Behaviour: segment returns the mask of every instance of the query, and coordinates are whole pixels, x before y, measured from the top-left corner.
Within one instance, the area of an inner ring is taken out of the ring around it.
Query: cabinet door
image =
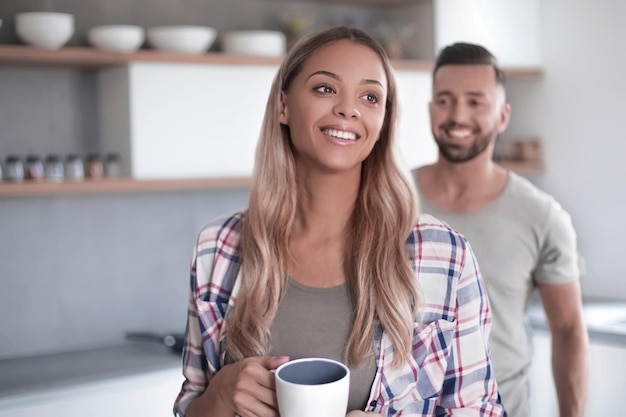
[[[162,417],[171,417],[173,404],[182,382],[182,378],[180,369],[176,369],[145,374],[137,376],[118,378],[102,382],[85,384],[80,387],[54,390],[34,395],[29,395],[10,399],[0,400],[0,417],[35,417],[52,416],[75,417],[134,417],[139,416]]]
[[[278,67],[272,66],[206,65],[138,63],[122,68],[103,70],[100,75],[100,110],[101,140],[103,150],[120,152],[128,164],[124,169],[137,179],[246,176],[251,174],[255,149],[272,80]]]
[[[432,137],[428,107],[431,95],[432,78],[429,72],[406,71],[396,71],[399,106],[399,123],[396,131],[400,155],[406,165],[411,169],[436,161],[438,152],[435,141]]]
[[[602,343],[591,339],[590,346],[590,373],[587,405],[584,416],[600,416],[621,415],[619,402],[623,395],[626,384],[626,345],[622,346]],[[551,368],[551,340],[549,334],[543,331],[537,331],[534,338],[534,353],[532,365],[530,370],[531,388],[531,417],[549,417],[558,416],[558,405]]]
[[[140,179],[236,176],[251,175],[255,150],[270,89],[277,66],[204,65],[139,63],[120,68],[102,70],[100,74],[99,110],[103,152],[119,152],[127,164],[125,170],[134,177]],[[428,72],[398,71],[397,76],[400,117],[397,131],[401,156],[410,169],[436,160],[437,150],[430,132],[428,109],[431,87],[431,76]]]
[[[516,67],[528,67],[541,66],[542,62],[541,39],[541,18],[542,0],[501,0],[497,1],[487,0],[468,0],[464,1],[448,0],[434,0],[433,6],[434,16],[434,25],[435,51],[455,42],[468,42],[481,44],[487,48],[497,57],[501,65]]]

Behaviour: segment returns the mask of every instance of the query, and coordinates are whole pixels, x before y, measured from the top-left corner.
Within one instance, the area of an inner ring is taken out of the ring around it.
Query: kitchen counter
[[[169,369],[180,368],[182,377],[181,358],[166,347],[146,342],[129,342],[119,345],[86,350],[4,360],[0,360],[0,399],[25,394],[32,394],[49,390],[82,385],[87,383]]]
[[[583,315],[588,328],[589,340],[589,361],[588,392],[584,415],[592,417],[599,416],[620,415],[619,406],[616,406],[616,400],[622,397],[626,382],[626,302],[585,299],[583,303]],[[534,417],[552,417],[560,414],[552,370],[553,351],[550,334],[547,327],[542,306],[538,301],[529,305],[528,318],[534,331],[532,363],[528,371],[531,393],[530,415]]]
[[[0,360],[0,399],[15,396],[43,392],[47,390],[66,388],[88,383],[164,370],[181,368],[181,358],[167,347],[148,342],[129,342],[118,345],[92,349],[37,356]],[[626,302],[608,301],[594,301],[585,301],[583,308],[583,312],[591,341],[626,346]],[[544,312],[540,303],[534,302],[529,307],[527,316],[533,329],[540,331],[548,331]]]
[[[591,300],[583,302],[583,314],[588,331],[589,337],[591,342],[601,342],[626,346],[626,302],[620,301],[612,301]],[[527,316],[533,330],[548,331],[548,328],[543,308],[539,302],[534,302],[529,307]]]

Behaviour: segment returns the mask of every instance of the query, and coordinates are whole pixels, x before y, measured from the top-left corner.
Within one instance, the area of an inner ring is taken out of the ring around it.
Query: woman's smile
[[[385,117],[385,105],[387,97],[387,77],[380,57],[369,48],[346,40],[341,40],[326,45],[308,59],[283,96],[283,109],[279,122],[289,127],[290,137],[297,163],[326,172],[352,172],[360,169],[362,163],[368,156],[377,142]],[[351,62],[360,62],[365,63],[356,68]]]
[[[324,134],[332,139],[339,139],[341,144],[346,141],[352,142],[356,141],[360,139],[360,135],[353,131],[345,129],[331,128],[322,128],[321,130],[323,134]]]

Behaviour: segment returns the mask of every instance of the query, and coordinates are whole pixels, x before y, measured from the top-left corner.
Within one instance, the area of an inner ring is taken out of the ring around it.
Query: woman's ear
[[[284,91],[281,91],[280,98],[280,109],[279,122],[284,125],[288,125],[288,111],[286,103],[286,96]]]

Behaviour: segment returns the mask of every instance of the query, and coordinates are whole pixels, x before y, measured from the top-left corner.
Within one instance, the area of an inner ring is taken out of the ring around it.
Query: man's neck
[[[483,207],[498,197],[505,188],[508,178],[508,173],[490,160],[484,160],[476,159],[462,163],[452,163],[440,157],[436,163],[419,169],[416,175],[416,180],[423,196],[436,206],[445,210],[459,212],[469,211]]]

